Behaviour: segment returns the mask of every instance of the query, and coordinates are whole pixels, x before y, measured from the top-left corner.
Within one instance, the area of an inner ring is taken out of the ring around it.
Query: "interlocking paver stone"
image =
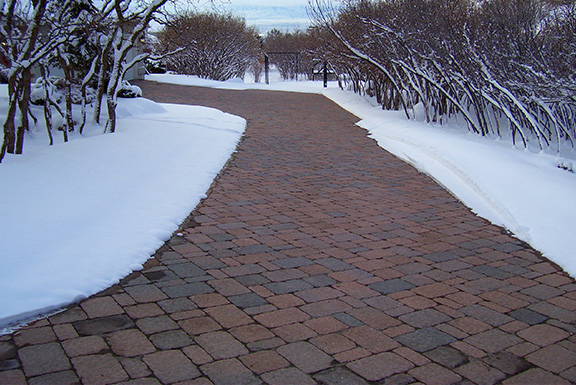
[[[124,330],[113,333],[107,336],[107,342],[115,354],[128,357],[139,356],[154,352],[156,349],[143,333],[136,329],[132,329],[128,330]]]
[[[258,385],[263,383],[254,374],[239,361],[236,359],[228,359],[207,364],[200,367],[201,371],[216,385]]]
[[[393,353],[380,353],[348,364],[347,367],[362,377],[369,381],[378,381],[390,377],[394,374],[407,372],[415,366],[409,361]]]
[[[314,374],[314,378],[318,383],[328,385],[369,385],[366,381],[357,375],[343,367],[337,367],[335,368],[326,370],[315,375]]]
[[[330,367],[332,361],[331,357],[313,345],[307,342],[296,342],[291,344],[283,346],[277,349],[277,352],[305,373],[313,373]]]
[[[200,376],[200,372],[196,367],[181,351],[175,350],[169,350],[153,353],[143,357],[144,362],[148,365],[158,379],[164,383],[173,383],[192,379]]]
[[[221,331],[207,333],[196,337],[196,342],[209,354],[216,360],[231,358],[240,356],[248,353],[248,351],[244,346],[244,345],[234,338],[231,334]]]
[[[494,353],[498,352],[522,342],[520,338],[514,335],[506,333],[498,329],[492,329],[487,331],[470,337],[463,341],[488,353]]]
[[[57,343],[47,343],[49,344],[36,345],[23,347],[19,350],[18,354],[23,366],[24,371],[27,376],[34,376],[67,369],[70,368],[70,363],[61,346]]]
[[[115,315],[117,316],[112,316],[88,320],[78,321],[73,323],[74,327],[79,334],[84,336],[91,335],[97,335],[130,328],[134,327],[134,323],[127,315]]]
[[[247,130],[235,153],[198,207],[143,267],[109,289],[52,316],[21,328],[18,333],[0,336],[0,384],[104,383],[144,385],[296,384],[359,385],[375,382],[386,385],[431,384],[561,384],[576,383],[576,282],[533,249],[473,213],[430,178],[383,150],[356,123],[358,119],[321,95],[256,91],[229,91],[137,81],[146,96],[158,101],[210,106],[248,119]]]
[[[393,279],[379,282],[369,285],[369,288],[378,292],[385,295],[414,288],[414,285],[404,280],[400,279]]]
[[[128,380],[129,378],[118,359],[109,354],[99,354],[97,355],[80,356],[72,359],[72,363],[82,382],[88,384],[108,384]]]
[[[438,347],[449,344],[457,340],[455,338],[435,328],[425,328],[397,337],[396,340],[408,347],[418,352],[425,352]]]

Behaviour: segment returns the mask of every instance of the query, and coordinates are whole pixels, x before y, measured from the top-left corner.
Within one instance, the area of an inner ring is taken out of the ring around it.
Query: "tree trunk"
[[[113,96],[112,98],[109,94],[107,97],[108,119],[106,125],[106,131],[111,133],[115,133],[116,123],[116,102]]]

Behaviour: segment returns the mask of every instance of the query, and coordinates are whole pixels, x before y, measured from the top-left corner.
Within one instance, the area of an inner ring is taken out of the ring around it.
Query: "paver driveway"
[[[469,211],[435,182],[381,149],[354,123],[357,119],[319,95],[253,91],[227,91],[140,82],[146,96],[157,101],[209,105],[248,119],[246,137],[206,198],[181,228],[182,236],[173,236],[139,272],[131,275],[117,285],[62,312],[0,339],[0,384],[145,384],[402,384],[568,384],[576,382],[576,288],[575,281],[535,251]]]

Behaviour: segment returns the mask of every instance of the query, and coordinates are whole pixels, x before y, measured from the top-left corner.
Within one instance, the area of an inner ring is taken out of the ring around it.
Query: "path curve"
[[[227,91],[138,81],[146,96],[156,101],[210,106],[244,117],[249,122],[243,141],[207,196],[181,227],[182,236],[174,236],[138,271],[111,288],[64,311],[0,339],[0,384],[216,384],[448,384],[576,384],[576,285],[572,278],[525,244],[474,214],[428,177],[379,148],[355,123],[357,119],[321,95],[258,91]]]

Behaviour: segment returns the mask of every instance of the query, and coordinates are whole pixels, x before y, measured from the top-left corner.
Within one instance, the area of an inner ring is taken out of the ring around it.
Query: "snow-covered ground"
[[[117,133],[101,135],[102,127],[90,126],[83,139],[74,134],[70,143],[58,143],[50,147],[43,129],[26,136],[24,156],[7,155],[0,167],[0,335],[3,326],[38,314],[47,312],[96,293],[114,284],[134,270],[139,270],[147,259],[167,240],[199,202],[236,147],[246,125],[244,119],[210,108],[161,104],[144,99],[120,99]],[[0,92],[0,115],[5,111],[6,91],[4,87]],[[61,133],[55,132],[55,139],[61,142]]]
[[[159,104],[143,99],[121,100],[117,133],[101,135],[101,127],[91,125],[82,139],[73,133],[71,143],[47,146],[48,141],[42,129],[26,137],[25,154],[20,156],[8,155],[0,167],[0,335],[3,326],[91,295],[115,283],[133,270],[138,270],[146,260],[173,232],[200,200],[234,149],[245,127],[244,119],[207,108]],[[467,133],[466,129],[457,125],[438,127],[407,120],[401,112],[384,112],[369,100],[347,91],[340,91],[334,82],[325,90],[320,82],[280,82],[275,76],[271,85],[240,81],[216,82],[178,75],[151,75],[148,80],[231,89],[265,89],[324,94],[360,118],[359,122],[380,145],[438,180],[478,214],[508,229],[576,277],[576,255],[571,236],[576,224],[576,174],[556,167],[560,163],[568,167],[576,160],[575,151],[567,151],[562,157],[513,148],[509,141],[480,138]],[[5,114],[6,90],[0,86],[0,116]]]

